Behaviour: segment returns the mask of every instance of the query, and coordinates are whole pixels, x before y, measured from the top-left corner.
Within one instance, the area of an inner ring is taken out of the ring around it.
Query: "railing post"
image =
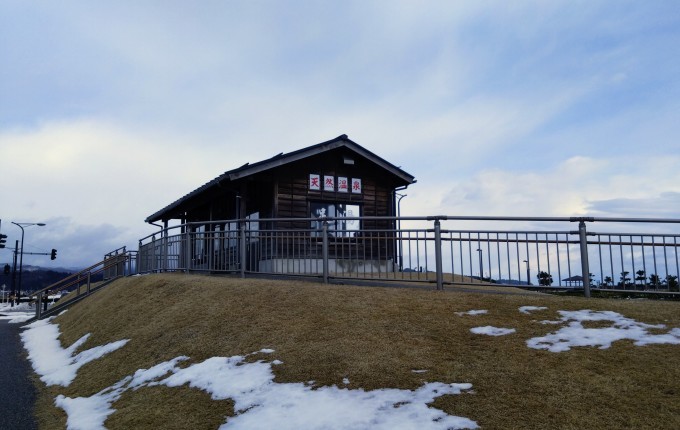
[[[36,301],[36,309],[35,316],[36,314],[36,319],[39,320],[41,319],[42,294],[44,293],[40,292],[37,294]]]
[[[161,244],[161,271],[166,273],[168,266],[168,230],[164,229],[161,233],[162,237]]]
[[[246,264],[246,227],[244,222],[240,228],[240,266],[241,278],[245,278]]]
[[[116,264],[118,268],[117,271],[117,275],[120,276],[125,276],[125,260],[126,248],[124,245],[122,248],[121,254],[119,254]]]
[[[436,275],[436,290],[443,290],[443,276],[442,259],[441,236],[441,225],[439,219],[435,219],[434,225],[435,241],[435,253]]]
[[[328,230],[328,223],[325,219],[322,224],[322,256],[323,278],[323,283],[327,284],[329,275],[329,253]]]
[[[214,242],[215,234],[214,230],[215,224],[209,224],[210,228],[209,230],[207,225],[206,227],[204,243],[205,251],[207,257],[208,271],[210,272],[215,270],[214,267]]]
[[[90,294],[91,280],[91,273],[89,270],[87,273],[87,292],[88,296]]]
[[[136,274],[139,274],[145,271],[145,268],[143,263],[141,262],[144,260],[142,240],[139,240],[138,247],[137,257],[136,268],[135,267]]]
[[[187,224],[185,228],[186,229],[185,236],[185,271],[188,273],[191,267],[191,255],[192,251],[191,240],[191,232],[190,234],[191,227]]]
[[[590,275],[588,258],[587,239],[587,234],[585,222],[582,219],[579,223],[580,256],[581,260],[582,276],[583,280],[584,294],[585,297],[591,297],[590,288]]]
[[[156,254],[157,243],[156,242],[156,238],[155,234],[153,235],[152,236],[152,247],[151,247],[153,254],[152,264],[151,271],[153,272],[157,272],[158,265],[158,261],[159,257]]]

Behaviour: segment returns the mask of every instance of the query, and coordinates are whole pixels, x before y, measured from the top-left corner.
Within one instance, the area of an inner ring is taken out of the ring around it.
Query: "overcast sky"
[[[105,252],[124,245],[135,247],[138,239],[157,229],[144,223],[147,216],[229,169],[331,139],[345,132],[354,141],[414,175],[419,182],[408,189],[401,212],[408,215],[464,215],[680,217],[680,4],[676,1],[306,1],[0,1],[0,165],[3,172],[0,217],[11,247],[21,231],[9,222],[46,222],[47,226],[26,228],[26,252],[46,252],[57,247],[59,259],[26,255],[24,263],[46,266],[84,266],[99,260]],[[11,260],[10,250],[0,252],[1,263]]]

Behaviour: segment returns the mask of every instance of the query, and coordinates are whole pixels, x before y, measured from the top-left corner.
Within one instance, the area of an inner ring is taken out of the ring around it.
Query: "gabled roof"
[[[406,185],[412,184],[416,182],[414,177],[398,167],[392,164],[349,139],[347,135],[343,134],[331,140],[285,154],[281,153],[269,159],[257,162],[252,164],[248,163],[238,168],[226,172],[177,200],[159,211],[146,218],[145,223],[161,220],[165,214],[174,210],[189,200],[212,188],[217,186],[221,183],[242,179],[255,174],[275,168],[335,149],[345,147],[388,171]]]

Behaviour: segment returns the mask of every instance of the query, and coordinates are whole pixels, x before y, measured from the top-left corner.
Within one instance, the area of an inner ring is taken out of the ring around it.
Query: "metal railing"
[[[125,246],[123,246],[106,254],[103,261],[106,267],[103,271],[103,279],[106,280],[122,276],[128,276],[137,273],[136,267],[137,251],[128,251]]]
[[[134,274],[134,260],[138,251],[126,251],[124,247],[105,255],[107,256],[103,260],[42,289],[33,293],[30,297],[36,304],[36,312],[35,319],[40,319],[48,315],[47,300],[48,295],[60,292],[69,294],[60,300],[49,310],[62,309],[78,301],[112,281],[120,277]],[[95,282],[95,279],[99,279],[99,275],[103,276],[101,282]]]
[[[227,220],[189,223],[164,229],[139,241],[137,268],[139,273],[170,271],[194,271],[216,273],[235,273],[245,276],[251,273],[320,277],[327,283],[330,278],[433,283],[439,290],[446,285],[490,283],[535,288],[583,290],[587,297],[592,289],[678,293],[680,235],[674,232],[628,233],[587,231],[586,224],[596,223],[600,226],[643,224],[647,227],[665,224],[674,227],[680,223],[679,219],[662,219],[507,217],[469,217],[434,216],[428,217],[294,218]],[[471,222],[503,227],[478,230],[455,228]],[[519,224],[526,228],[508,228],[508,224],[515,226]]]

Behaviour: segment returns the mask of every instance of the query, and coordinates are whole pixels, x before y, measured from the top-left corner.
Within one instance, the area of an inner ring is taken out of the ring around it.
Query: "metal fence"
[[[680,235],[672,231],[659,233],[659,224],[669,230],[677,229],[678,219],[468,217],[433,216],[427,217],[300,218],[227,220],[189,223],[168,228],[140,240],[137,261],[137,272],[190,271],[215,273],[264,274],[318,277],[327,283],[330,278],[433,283],[439,290],[450,284],[471,284],[488,283],[538,288],[583,290],[587,297],[592,289],[678,293],[679,258],[678,247]],[[607,232],[605,228],[641,225],[657,230],[652,233],[631,233]],[[470,223],[488,225],[489,229],[479,230],[457,228]],[[587,230],[587,223],[604,229],[597,232]]]
[[[137,251],[128,251],[123,247],[106,254],[103,260],[44,288],[31,294],[30,299],[36,302],[35,319],[41,319],[47,316],[53,315],[88,296],[93,292],[105,286],[117,278],[134,274],[136,269],[135,262]],[[65,298],[60,299],[56,304],[48,309],[48,296],[57,293],[67,294]]]
[[[104,256],[105,269],[103,271],[103,280],[107,280],[123,276],[128,276],[137,273],[136,263],[137,251],[128,251],[125,246],[122,247],[108,253]]]

